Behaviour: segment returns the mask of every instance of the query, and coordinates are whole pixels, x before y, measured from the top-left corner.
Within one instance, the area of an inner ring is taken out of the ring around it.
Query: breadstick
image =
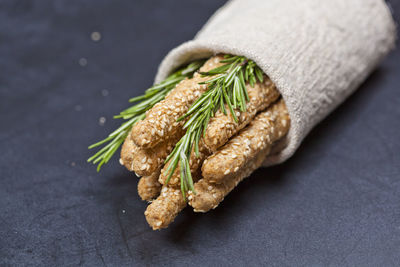
[[[155,230],[166,228],[169,224],[173,222],[178,213],[185,207],[186,207],[187,203],[183,197],[180,189],[175,188],[164,185],[159,196],[149,205],[144,213],[147,221],[150,226]]]
[[[279,97],[279,94],[274,86],[272,86],[270,82],[266,81],[268,78],[267,77],[263,83],[258,82],[252,87],[247,84],[247,88],[250,100],[246,107],[248,107],[247,111],[241,113],[237,110],[239,123],[235,123],[233,118],[230,114],[226,115],[219,111],[214,118],[210,119],[210,124],[207,129],[205,138],[201,138],[199,146],[199,154],[197,157],[192,150],[190,161],[190,166],[192,173],[201,167],[205,158],[215,151],[227,141],[233,135],[242,128],[246,126],[255,115],[258,109],[269,105]],[[180,178],[180,169],[179,165],[168,183],[174,186],[179,186]],[[164,184],[169,174],[167,171],[169,165],[167,163],[163,169],[160,176],[160,183]],[[214,141],[210,141],[211,136]],[[210,126],[212,130],[209,132]],[[209,140],[209,144],[205,143]]]
[[[160,192],[162,185],[158,182],[158,178],[160,173],[160,170],[159,170],[148,176],[141,177],[138,183],[137,190],[138,188],[138,193],[142,200],[147,201],[151,201],[157,197],[160,193]]]
[[[211,209],[216,207],[233,188],[241,181],[248,176],[261,165],[266,156],[270,151],[274,142],[283,137],[287,132],[289,128],[289,119],[284,101],[282,99],[269,110],[258,115],[256,119],[223,147],[214,155],[204,163],[203,173],[207,174],[207,178],[202,179],[193,186],[197,194],[189,193],[189,203],[197,212],[206,212]],[[210,181],[216,181],[216,184]]]
[[[123,165],[130,171],[134,171],[133,160],[133,158],[138,149],[139,149],[128,136],[125,140],[123,144],[121,150],[119,163],[120,161],[121,165]],[[135,175],[139,176],[138,174]]]
[[[234,176],[243,169],[244,165],[251,160],[262,150],[271,145],[285,135],[289,129],[290,125],[290,121],[284,100],[280,100],[265,111],[257,115],[253,121],[236,136],[211,156],[205,160],[202,169],[202,175],[204,179],[214,183],[220,183],[227,179]]]
[[[163,185],[161,191],[160,195],[148,206],[145,212],[146,219],[149,225],[155,230],[167,227],[175,218],[181,210],[187,206],[187,201],[185,200],[179,187],[176,187],[168,185]],[[192,177],[194,182],[197,182],[201,177],[198,171],[197,173],[194,173]]]
[[[130,135],[132,139],[139,147],[148,148],[153,147],[162,141],[168,136],[174,136],[182,127],[186,120],[183,120],[177,123],[177,119],[185,114],[193,102],[207,90],[207,85],[201,85],[198,83],[208,80],[210,77],[203,77],[199,73],[195,73],[193,78],[184,80],[177,85],[165,98],[146,113],[146,118],[143,120],[138,122],[132,129]],[[209,59],[200,69],[201,72],[206,72],[223,64],[218,61],[223,60],[223,56],[214,56]]]
[[[194,186],[196,194],[189,192],[189,198],[188,196],[189,203],[193,208],[195,212],[206,212],[211,209],[215,209],[228,193],[232,191],[237,185],[241,181],[245,178],[251,175],[251,173],[259,167],[260,167],[265,158],[269,154],[270,147],[268,147],[261,151],[256,155],[254,159],[248,162],[235,176],[228,179],[222,183],[218,184],[214,184],[204,179],[199,180]]]
[[[234,122],[234,118],[228,111],[226,115],[222,112],[218,111],[213,118],[212,117],[206,130],[204,141],[206,145],[211,151],[215,151],[229,140],[229,138],[235,134],[241,129],[245,127],[256,115],[256,113],[266,108],[277,99],[280,95],[275,86],[268,77],[264,75],[264,82],[257,82],[252,88],[248,83],[246,86],[250,100],[247,104],[247,108],[246,112],[242,112],[236,111],[238,120],[238,122]]]

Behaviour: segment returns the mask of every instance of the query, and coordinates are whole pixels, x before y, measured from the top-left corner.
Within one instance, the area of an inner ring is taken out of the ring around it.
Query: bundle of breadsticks
[[[389,8],[383,0],[301,0],[230,0],[214,14],[193,40],[184,43],[171,51],[161,63],[153,86],[142,96],[132,98],[131,102],[144,101],[123,111],[115,117],[128,120],[106,138],[90,147],[105,146],[88,160],[98,165],[98,169],[110,159],[123,142],[120,163],[141,177],[137,187],[141,198],[150,202],[145,212],[147,221],[154,230],[167,227],[184,207],[189,205],[197,212],[205,212],[216,207],[237,184],[259,167],[281,163],[291,157],[310,130],[322,120],[356,90],[394,46],[396,38],[396,27]],[[232,62],[231,66],[224,66],[224,62]]]
[[[121,163],[141,177],[138,186],[138,193],[142,199],[151,202],[145,212],[146,219],[153,229],[158,229],[167,227],[188,203],[197,212],[206,212],[216,207],[235,186],[260,166],[274,144],[287,134],[290,124],[290,119],[284,102],[275,86],[267,76],[253,85],[246,84],[249,99],[245,112],[235,109],[237,122],[230,112],[224,113],[220,110],[211,118],[199,143],[199,155],[191,151],[189,163],[190,169],[194,182],[194,191],[190,191],[186,200],[181,191],[179,165],[167,183],[168,171],[168,163],[164,165],[165,160],[185,131],[183,127],[185,120],[177,121],[180,117],[184,115],[199,96],[208,90],[207,84],[200,84],[211,77],[204,77],[199,73],[209,71],[221,66],[222,54],[209,58],[200,69],[192,78],[183,80],[163,100],[147,111],[145,119],[134,125],[121,150]]]

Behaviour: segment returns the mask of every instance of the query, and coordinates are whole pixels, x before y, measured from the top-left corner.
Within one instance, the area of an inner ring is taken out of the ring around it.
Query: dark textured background
[[[344,265],[399,266],[400,260],[400,52],[395,50],[362,87],[309,135],[294,157],[282,165],[257,171],[226,198],[217,210],[204,214],[195,214],[187,208],[168,230],[154,232],[147,226],[143,213],[147,204],[140,201],[136,192],[137,179],[118,164],[116,158],[98,174],[86,160],[91,153],[85,148],[92,142],[100,139],[120,123],[110,118],[127,105],[127,99],[140,93],[152,83],[158,64],[169,50],[192,37],[208,18],[224,1],[179,0],[171,1],[66,1],[0,1],[0,265],[79,265],[105,266],[175,264],[198,265],[262,265],[288,266]],[[102,40],[94,43],[89,36],[94,31],[102,32]],[[400,14],[400,2],[392,0],[393,9]],[[78,64],[79,58],[86,58],[88,63],[85,67]],[[102,115],[108,119],[101,127],[98,121]]]

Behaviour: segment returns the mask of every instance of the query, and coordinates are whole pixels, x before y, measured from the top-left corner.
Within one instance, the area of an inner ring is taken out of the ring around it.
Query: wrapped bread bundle
[[[214,14],[193,40],[187,42],[172,50],[161,63],[156,79],[156,83],[161,80],[176,67],[195,59],[207,57],[217,53],[225,53],[245,56],[255,61],[258,65],[277,87],[285,102],[292,122],[287,138],[283,141],[286,147],[277,154],[269,156],[264,162],[264,166],[282,162],[292,155],[312,128],[348,97],[365,79],[394,46],[396,37],[396,28],[389,9],[383,0],[334,0],[330,1],[306,0],[299,1],[285,0],[260,1],[256,0],[231,0]]]
[[[146,95],[136,98],[143,101],[121,113],[121,117],[129,120],[98,145],[110,141],[108,145],[90,159],[100,163],[107,162],[118,146],[124,142],[120,162],[130,170],[142,176],[137,187],[142,200],[152,201],[145,212],[146,219],[153,229],[165,228],[172,222],[179,212],[189,204],[195,211],[205,212],[218,206],[225,196],[258,167],[283,162],[293,154],[309,131],[358,87],[389,51],[393,48],[395,40],[395,25],[385,2],[381,0],[336,0],[330,1],[306,0],[302,1],[282,0],[231,0],[214,15],[192,41],[187,42],[171,51],[160,65],[155,85],[146,91]],[[177,66],[182,68],[170,74]]]

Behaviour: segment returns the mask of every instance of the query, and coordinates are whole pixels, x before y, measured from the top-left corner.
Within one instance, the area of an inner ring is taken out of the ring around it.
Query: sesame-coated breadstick
[[[125,166],[129,171],[134,171],[133,160],[133,158],[138,149],[139,149],[128,136],[125,140],[122,146],[120,156],[120,161],[119,159],[120,164]]]
[[[193,186],[197,194],[189,193],[189,203],[197,212],[205,212],[218,206],[218,205],[230,191],[232,191],[237,184],[252,173],[256,169],[261,166],[262,162],[269,153],[274,142],[282,138],[287,132],[289,128],[289,119],[285,105],[281,100],[269,110],[258,115],[255,120],[224,146],[214,155],[204,163],[203,173],[207,174],[207,178],[202,179]],[[213,181],[218,183],[210,182]]]
[[[156,198],[160,193],[162,185],[158,182],[158,178],[160,174],[160,169],[148,176],[145,176],[141,177],[138,183],[137,190],[138,188],[138,193],[142,200],[147,201],[151,201]]]
[[[181,189],[178,187],[171,186],[169,185],[163,185],[160,194],[147,208],[145,212],[146,219],[150,226],[155,230],[168,227],[169,224],[172,223],[175,218],[181,210],[187,206],[187,202],[183,197]],[[197,182],[201,177],[199,173],[195,173],[193,176],[193,181]]]
[[[232,177],[223,182],[224,183],[216,184],[212,183],[204,179],[199,180],[194,186],[196,194],[189,192],[189,198],[188,196],[189,203],[193,208],[195,212],[206,212],[211,209],[215,209],[228,193],[232,191],[237,185],[241,181],[245,178],[251,175],[251,173],[259,167],[260,167],[265,158],[268,154],[270,150],[270,146],[264,150],[260,151],[253,160],[249,161],[236,176]]]
[[[254,120],[235,137],[204,161],[202,168],[202,175],[204,179],[214,183],[220,183],[231,177],[236,176],[237,172],[240,172],[247,162],[253,159],[255,155],[281,138],[286,134],[290,126],[290,121],[284,100],[280,100],[265,111],[257,115]]]
[[[153,147],[147,149],[138,147],[128,136],[125,141],[122,148],[121,153],[121,157],[122,161],[126,167],[130,170],[135,172],[139,176],[146,176],[150,175],[163,166],[165,160],[168,155],[172,150],[177,141],[179,140],[181,133],[177,133],[177,135],[167,139]]]
[[[243,112],[235,111],[238,118],[238,123],[228,111],[226,115],[222,112],[218,111],[213,118],[211,118],[206,130],[204,141],[206,145],[211,151],[215,151],[229,140],[229,138],[235,134],[241,129],[245,127],[256,115],[256,113],[266,108],[277,99],[280,95],[276,87],[267,76],[264,75],[264,82],[257,82],[252,88],[248,83],[246,86],[250,100],[247,104],[247,111]]]
[[[174,220],[177,215],[182,209],[186,207],[187,203],[183,197],[180,189],[175,188],[164,185],[159,196],[149,205],[144,213],[147,221],[149,225],[154,229],[152,230],[157,230],[168,227],[169,224]]]
[[[204,84],[198,84],[211,78],[205,77],[198,73],[195,73],[193,78],[184,80],[178,84],[176,86],[165,98],[146,113],[146,118],[143,120],[138,122],[132,129],[130,135],[133,141],[140,147],[146,148],[153,147],[162,141],[167,137],[176,135],[180,130],[185,122],[185,119],[177,123],[177,119],[185,114],[193,102],[207,90],[207,86]],[[223,56],[214,56],[205,62],[205,63],[200,69],[201,72],[206,72],[223,64],[219,61],[223,59]]]

